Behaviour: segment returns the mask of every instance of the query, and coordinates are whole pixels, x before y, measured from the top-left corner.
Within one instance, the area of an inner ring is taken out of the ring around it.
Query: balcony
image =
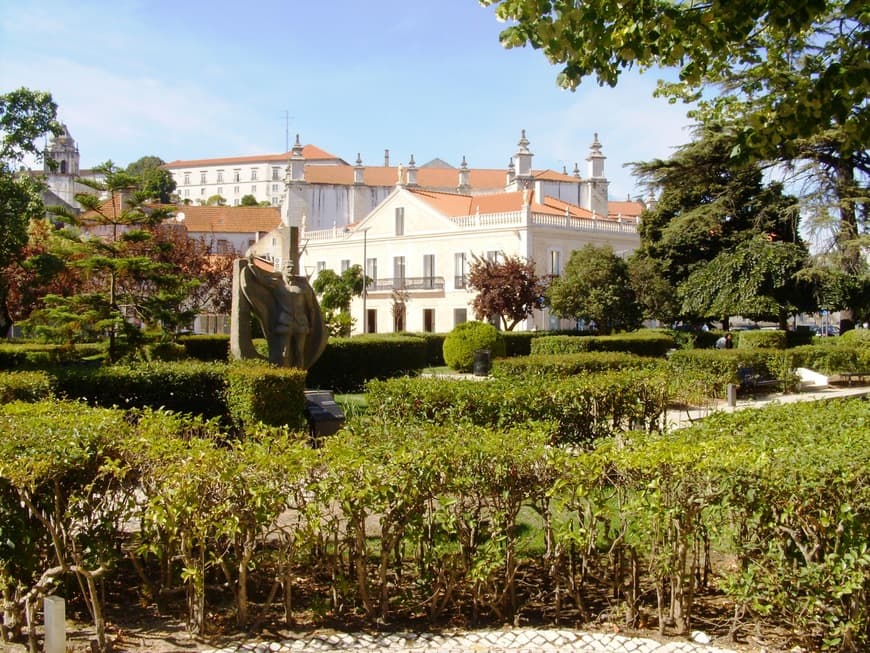
[[[417,291],[443,291],[445,284],[443,277],[402,277],[400,278],[383,278],[372,280],[367,287],[367,292],[389,292],[394,290]]]

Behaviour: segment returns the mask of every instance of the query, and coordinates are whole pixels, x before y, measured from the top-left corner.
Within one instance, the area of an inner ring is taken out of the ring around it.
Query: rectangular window
[[[319,273],[321,271],[326,269],[326,261],[317,261],[316,266],[316,271]]]
[[[549,252],[549,274],[557,276],[561,274],[561,253],[559,250],[551,249]]]
[[[190,197],[190,191],[189,189],[185,189],[184,192],[184,197]]]
[[[218,239],[216,245],[216,250],[218,254],[228,254],[230,250],[229,241],[225,239]]]
[[[369,286],[376,283],[377,279],[377,258],[368,258],[366,261],[366,268],[365,273],[369,280]]]
[[[205,188],[201,188],[201,196],[204,196],[206,194],[206,190]]]
[[[257,181],[258,177],[258,171],[256,168],[252,168],[251,171],[251,181]]]
[[[277,184],[272,184],[272,192],[275,193],[279,192],[279,185]]]
[[[224,179],[223,178],[224,171],[222,170],[218,170],[217,173],[217,183],[223,183]]]
[[[252,185],[251,188],[251,193],[255,195],[256,195],[257,191],[257,185]]]
[[[404,207],[396,207],[395,212],[395,235],[400,236],[404,235]]]
[[[342,259],[340,263],[340,272],[343,273],[349,269],[350,269],[351,265],[351,263],[350,259]]]
[[[434,254],[426,254],[423,258],[423,288],[431,290],[435,288],[435,258]]]
[[[377,309],[367,309],[365,318],[365,333],[377,333]]]
[[[405,256],[398,256],[393,258],[393,279],[394,277],[393,286],[397,289],[402,289],[405,285]]]
[[[423,330],[426,332],[435,332],[435,309],[423,309]]]
[[[495,250],[491,250],[486,252],[486,260],[492,262],[498,262],[499,258],[499,251]]]
[[[272,167],[272,180],[279,180],[280,178],[280,168],[278,167]]]
[[[279,206],[280,204],[280,198],[278,197],[272,197],[271,204],[274,206]]]
[[[467,308],[454,308],[454,326],[467,322]]]
[[[200,174],[200,183],[202,184],[206,184],[207,182],[207,172],[205,171],[201,171]]]
[[[233,202],[233,206],[239,206],[240,204],[240,200],[238,199],[234,199]]]
[[[233,181],[237,183],[240,182],[240,169],[234,169],[233,174]]]
[[[223,188],[221,187],[217,187],[217,193],[218,195],[222,195],[223,191]]]
[[[234,186],[234,194],[238,195],[240,191],[240,190],[239,186]]]
[[[189,172],[185,172],[184,175],[184,185],[190,185],[190,174]]]
[[[467,258],[465,252],[461,252],[454,255],[454,289],[465,289],[467,285]]]

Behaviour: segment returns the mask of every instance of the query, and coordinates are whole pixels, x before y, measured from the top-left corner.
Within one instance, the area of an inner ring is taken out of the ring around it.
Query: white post
[[[54,596],[45,596],[44,601],[45,653],[65,653],[66,649],[65,624],[65,602],[62,597]]]

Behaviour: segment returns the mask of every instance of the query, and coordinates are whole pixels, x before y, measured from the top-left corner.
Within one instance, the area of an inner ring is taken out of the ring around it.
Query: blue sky
[[[497,35],[506,26],[475,0],[263,0],[252,3],[217,1],[116,0],[111,2],[0,0],[0,93],[22,86],[50,91],[60,107],[60,116],[78,142],[84,168],[110,159],[122,166],[148,153],[169,160],[282,152],[285,146],[288,118],[291,145],[296,135],[352,163],[359,152],[365,164],[382,165],[385,148],[391,151],[391,164],[406,163],[412,154],[419,165],[437,156],[458,167],[463,154],[471,167],[506,168],[523,128],[528,133],[534,168],[571,169],[576,161],[585,175],[585,160],[595,131],[603,145],[612,199],[642,194],[624,163],[668,156],[673,147],[688,141],[686,107],[651,97],[659,74],[626,75],[616,89],[601,88],[590,78],[575,93],[558,88],[555,80],[559,69],[531,48],[503,49]]]

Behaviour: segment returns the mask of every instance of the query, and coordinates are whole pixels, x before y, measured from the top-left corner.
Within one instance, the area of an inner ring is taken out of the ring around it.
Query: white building
[[[587,158],[587,178],[548,170],[534,172],[525,132],[507,171],[471,171],[464,162],[458,170],[440,165],[416,167],[412,158],[407,167],[369,169],[357,164],[350,179],[342,166],[306,166],[303,150],[297,139],[287,172],[287,192],[282,210],[283,225],[300,227],[300,270],[312,278],[323,268],[340,272],[357,263],[372,280],[363,297],[354,300],[352,308],[356,332],[449,331],[457,324],[474,318],[471,305],[474,295],[467,287],[467,272],[474,257],[518,256],[534,260],[539,275],[559,274],[573,251],[589,243],[611,245],[618,254],[627,255],[640,244],[636,226],[644,204],[631,201],[608,203],[601,148],[596,135]],[[251,252],[273,259],[276,269],[284,269],[287,241],[276,233],[255,245]],[[539,311],[518,328],[533,329],[574,328],[573,322],[552,318],[546,311]],[[377,201],[376,205],[360,218],[355,207]],[[384,171],[394,174],[392,184],[385,186]]]
[[[100,193],[90,186],[80,182],[81,178],[102,182],[105,176],[90,169],[80,169],[80,156],[78,147],[65,124],[61,124],[62,134],[52,137],[44,149],[43,156],[44,167],[40,176],[44,177],[47,188],[40,194],[46,207],[58,206],[78,214],[84,208],[74,199],[77,193]]]

